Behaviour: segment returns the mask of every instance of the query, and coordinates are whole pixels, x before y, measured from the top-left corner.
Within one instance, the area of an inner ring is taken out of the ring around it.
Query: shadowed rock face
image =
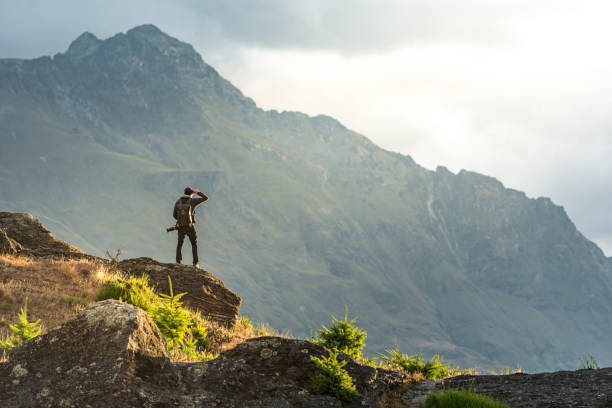
[[[225,286],[223,282],[205,270],[184,265],[158,262],[150,258],[138,258],[121,261],[117,266],[126,273],[136,276],[147,274],[150,278],[150,283],[156,286],[158,292],[169,293],[168,277],[172,279],[173,290],[175,294],[186,292],[186,294],[182,299],[186,305],[200,311],[208,318],[230,327],[234,325],[238,318],[242,299]]]
[[[17,242],[8,236],[5,230],[0,229],[0,254],[4,254],[15,255],[20,251],[24,248]]]
[[[83,253],[80,249],[54,237],[47,228],[42,225],[42,223],[31,215],[26,213],[20,213],[0,212],[0,245],[0,253],[6,247],[5,252],[12,254],[18,254],[32,256],[67,255],[78,255]]]
[[[309,357],[327,355],[325,348],[306,341],[271,337],[252,339],[222,354],[215,360],[204,363],[172,363],[168,360],[160,332],[144,311],[114,300],[105,300],[86,309],[74,319],[14,350],[10,355],[9,362],[0,364],[0,405],[26,407],[139,407],[144,406],[221,407],[342,407],[341,403],[333,397],[314,395],[310,392],[310,380],[317,370]],[[405,378],[402,374],[360,365],[345,354],[339,357],[347,361],[346,369],[353,378],[363,398],[356,406],[375,407],[384,393],[402,384]]]

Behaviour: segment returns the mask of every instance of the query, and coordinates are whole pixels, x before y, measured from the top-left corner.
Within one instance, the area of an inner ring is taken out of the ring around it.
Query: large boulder
[[[150,282],[157,287],[158,292],[165,293],[169,292],[168,276],[171,278],[174,293],[187,293],[182,299],[186,305],[199,311],[209,319],[230,327],[234,325],[238,318],[242,299],[225,286],[223,282],[207,271],[190,266],[172,263],[161,263],[149,258],[136,258],[122,261],[117,264],[118,268],[131,275],[138,276],[146,273],[150,278]]]
[[[85,255],[80,249],[54,237],[48,229],[38,220],[34,218],[31,214],[23,213],[0,212],[0,229],[4,231],[4,235],[14,242],[19,244],[14,251],[10,250],[6,251],[15,254],[33,256],[60,256],[65,257]],[[1,236],[0,241],[5,241]]]
[[[0,366],[0,406],[31,407],[62,407],[109,406],[118,407],[141,406],[143,389],[147,373],[162,372],[172,374],[161,335],[158,329],[145,312],[130,305],[114,300],[107,300],[95,304],[81,312],[76,318],[13,350],[9,356],[9,362]]]

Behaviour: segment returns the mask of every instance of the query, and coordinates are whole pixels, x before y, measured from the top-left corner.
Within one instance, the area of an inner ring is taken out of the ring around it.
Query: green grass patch
[[[476,369],[461,369],[458,367],[452,367],[450,363],[444,362],[442,357],[438,354],[434,355],[430,360],[425,361],[421,355],[414,355],[410,356],[399,352],[399,348],[396,342],[395,347],[386,351],[387,355],[382,354],[380,355],[385,364],[393,368],[399,369],[411,374],[421,373],[427,379],[437,380],[459,375],[473,374]]]
[[[465,391],[444,391],[440,393],[434,393],[429,395],[425,401],[424,408],[511,408],[508,404],[483,395],[477,394],[467,390]]]
[[[252,322],[249,317],[245,316],[240,316],[239,322],[243,327],[244,329],[253,333],[257,336],[273,336],[277,335],[277,331],[273,328],[267,323],[263,322]]]
[[[270,326],[269,324],[263,322],[259,322],[255,325],[254,330],[257,336],[274,336],[276,333],[275,329]]]
[[[582,367],[582,369],[598,369],[600,368],[595,359],[591,353],[589,353],[588,356],[582,357],[579,359],[581,363]]]
[[[247,330],[253,330],[253,325],[250,320],[249,317],[245,316],[241,316],[239,320],[240,324]]]

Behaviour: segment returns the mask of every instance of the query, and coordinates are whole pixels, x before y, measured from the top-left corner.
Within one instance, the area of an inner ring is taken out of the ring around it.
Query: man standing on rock
[[[203,193],[197,190],[193,190],[189,187],[184,188],[184,195],[179,198],[174,205],[173,216],[177,221],[176,225],[178,228],[178,240],[176,252],[176,262],[180,264],[182,259],[182,247],[186,235],[188,236],[192,247],[193,265],[199,269],[197,245],[197,235],[195,227],[195,208],[209,198]],[[197,194],[200,198],[192,198],[193,194]]]

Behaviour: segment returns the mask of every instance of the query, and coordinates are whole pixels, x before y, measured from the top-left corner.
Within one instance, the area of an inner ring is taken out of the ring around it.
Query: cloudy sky
[[[54,1],[0,0],[0,57],[30,58],[65,51],[72,40],[86,30],[103,39],[142,23],[153,23],[169,34],[194,45],[206,61],[265,109],[296,110],[313,115],[323,113],[333,116],[351,128],[367,136],[383,148],[408,154],[428,169],[443,165],[456,172],[464,168],[496,177],[507,186],[528,192],[529,197],[546,196],[565,208],[579,229],[612,256],[612,115],[612,54],[608,51],[612,32],[612,2],[589,0],[574,1],[554,0],[307,0],[209,0]]]

